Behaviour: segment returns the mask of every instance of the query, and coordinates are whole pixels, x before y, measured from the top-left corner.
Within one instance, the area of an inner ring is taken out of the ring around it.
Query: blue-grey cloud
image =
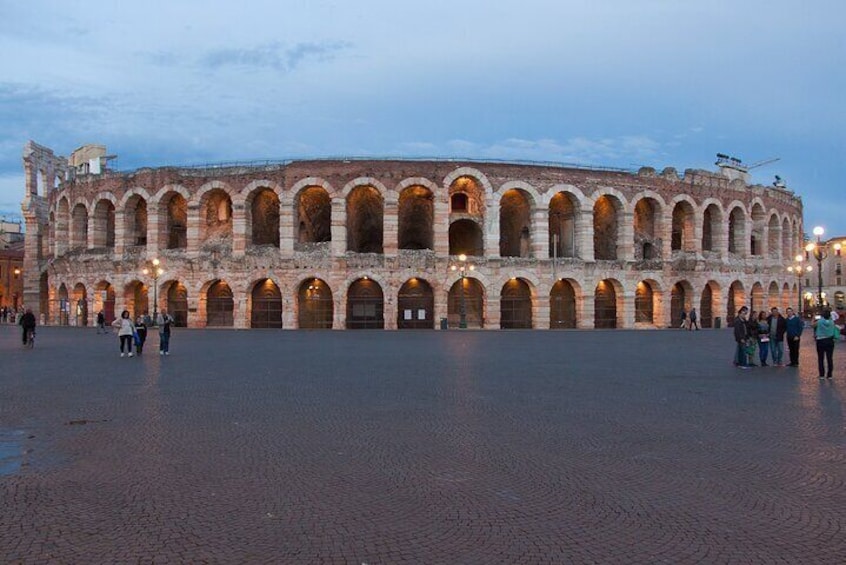
[[[333,59],[339,53],[351,47],[351,43],[344,41],[332,42],[303,42],[288,46],[278,42],[274,42],[247,49],[221,49],[209,52],[202,58],[201,63],[205,66],[215,69],[232,66],[274,69],[281,72],[291,72],[305,61],[310,59],[322,62]]]

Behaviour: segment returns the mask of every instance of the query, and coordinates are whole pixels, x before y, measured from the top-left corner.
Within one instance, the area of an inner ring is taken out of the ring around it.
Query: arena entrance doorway
[[[347,318],[346,325],[347,329],[384,329],[384,299],[382,290],[378,283],[368,278],[357,279],[349,288],[347,299]]]
[[[270,278],[257,282],[253,288],[251,298],[251,328],[275,328],[280,329],[283,327],[282,320],[282,296],[279,288]]]
[[[412,278],[405,282],[401,288],[398,295],[397,329],[434,329],[434,293],[428,282],[418,278]]]
[[[207,292],[206,311],[207,309],[207,327],[232,327],[234,324],[234,318],[233,314],[234,306],[233,294],[231,289],[228,284],[223,281],[217,281],[210,286]]]
[[[328,285],[322,280],[315,278],[304,281],[300,286],[298,293],[298,329],[329,329],[333,328],[334,306],[332,292]]]

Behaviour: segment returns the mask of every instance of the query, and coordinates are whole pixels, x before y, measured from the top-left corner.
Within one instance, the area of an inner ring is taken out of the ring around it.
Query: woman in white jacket
[[[121,357],[124,357],[124,346],[126,346],[126,351],[129,357],[133,357],[132,346],[134,329],[134,325],[127,310],[125,310],[121,313],[121,317],[112,323],[113,327],[117,328],[120,344]]]

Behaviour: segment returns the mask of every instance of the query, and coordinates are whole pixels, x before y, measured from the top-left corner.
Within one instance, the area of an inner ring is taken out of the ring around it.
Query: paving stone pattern
[[[169,357],[159,357],[154,334],[142,358],[119,358],[116,336],[69,328],[41,328],[35,350],[22,350],[16,328],[0,326],[0,563],[843,563],[846,559],[846,343],[836,346],[834,381],[818,381],[812,340],[804,339],[801,368],[734,369],[731,331],[424,331],[386,332],[175,330]]]

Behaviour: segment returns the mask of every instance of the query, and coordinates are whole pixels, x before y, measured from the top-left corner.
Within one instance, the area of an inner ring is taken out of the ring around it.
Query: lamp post
[[[826,251],[822,244],[821,237],[824,233],[824,229],[818,226],[813,229],[813,233],[816,238],[816,242],[809,243],[805,248],[805,250],[813,255],[817,262],[818,282],[817,305],[818,309],[822,309],[824,301],[823,287],[822,264],[823,261],[826,257]]]
[[[458,257],[458,263],[451,265],[450,269],[459,273],[461,290],[460,294],[459,311],[459,328],[463,329],[467,328],[466,309],[465,286],[466,272],[475,270],[475,265],[467,263],[467,256],[461,253]]]
[[[795,263],[787,267],[788,271],[796,276],[798,285],[798,314],[801,319],[802,315],[802,302],[803,298],[802,291],[802,279],[805,274],[811,272],[814,268],[810,265],[803,265],[804,257],[802,254],[797,254],[794,259]]]
[[[15,292],[13,294],[13,301],[14,309],[17,310],[18,308],[18,301],[19,293],[17,292],[18,284],[18,280],[21,273],[21,269],[19,267],[15,267],[13,271],[15,280],[14,285]]]
[[[160,262],[158,258],[153,258],[150,262],[150,266],[144,268],[142,272],[146,275],[152,275],[154,286],[154,295],[153,316],[152,320],[154,326],[157,325],[157,293],[159,276],[165,271],[159,266]]]

